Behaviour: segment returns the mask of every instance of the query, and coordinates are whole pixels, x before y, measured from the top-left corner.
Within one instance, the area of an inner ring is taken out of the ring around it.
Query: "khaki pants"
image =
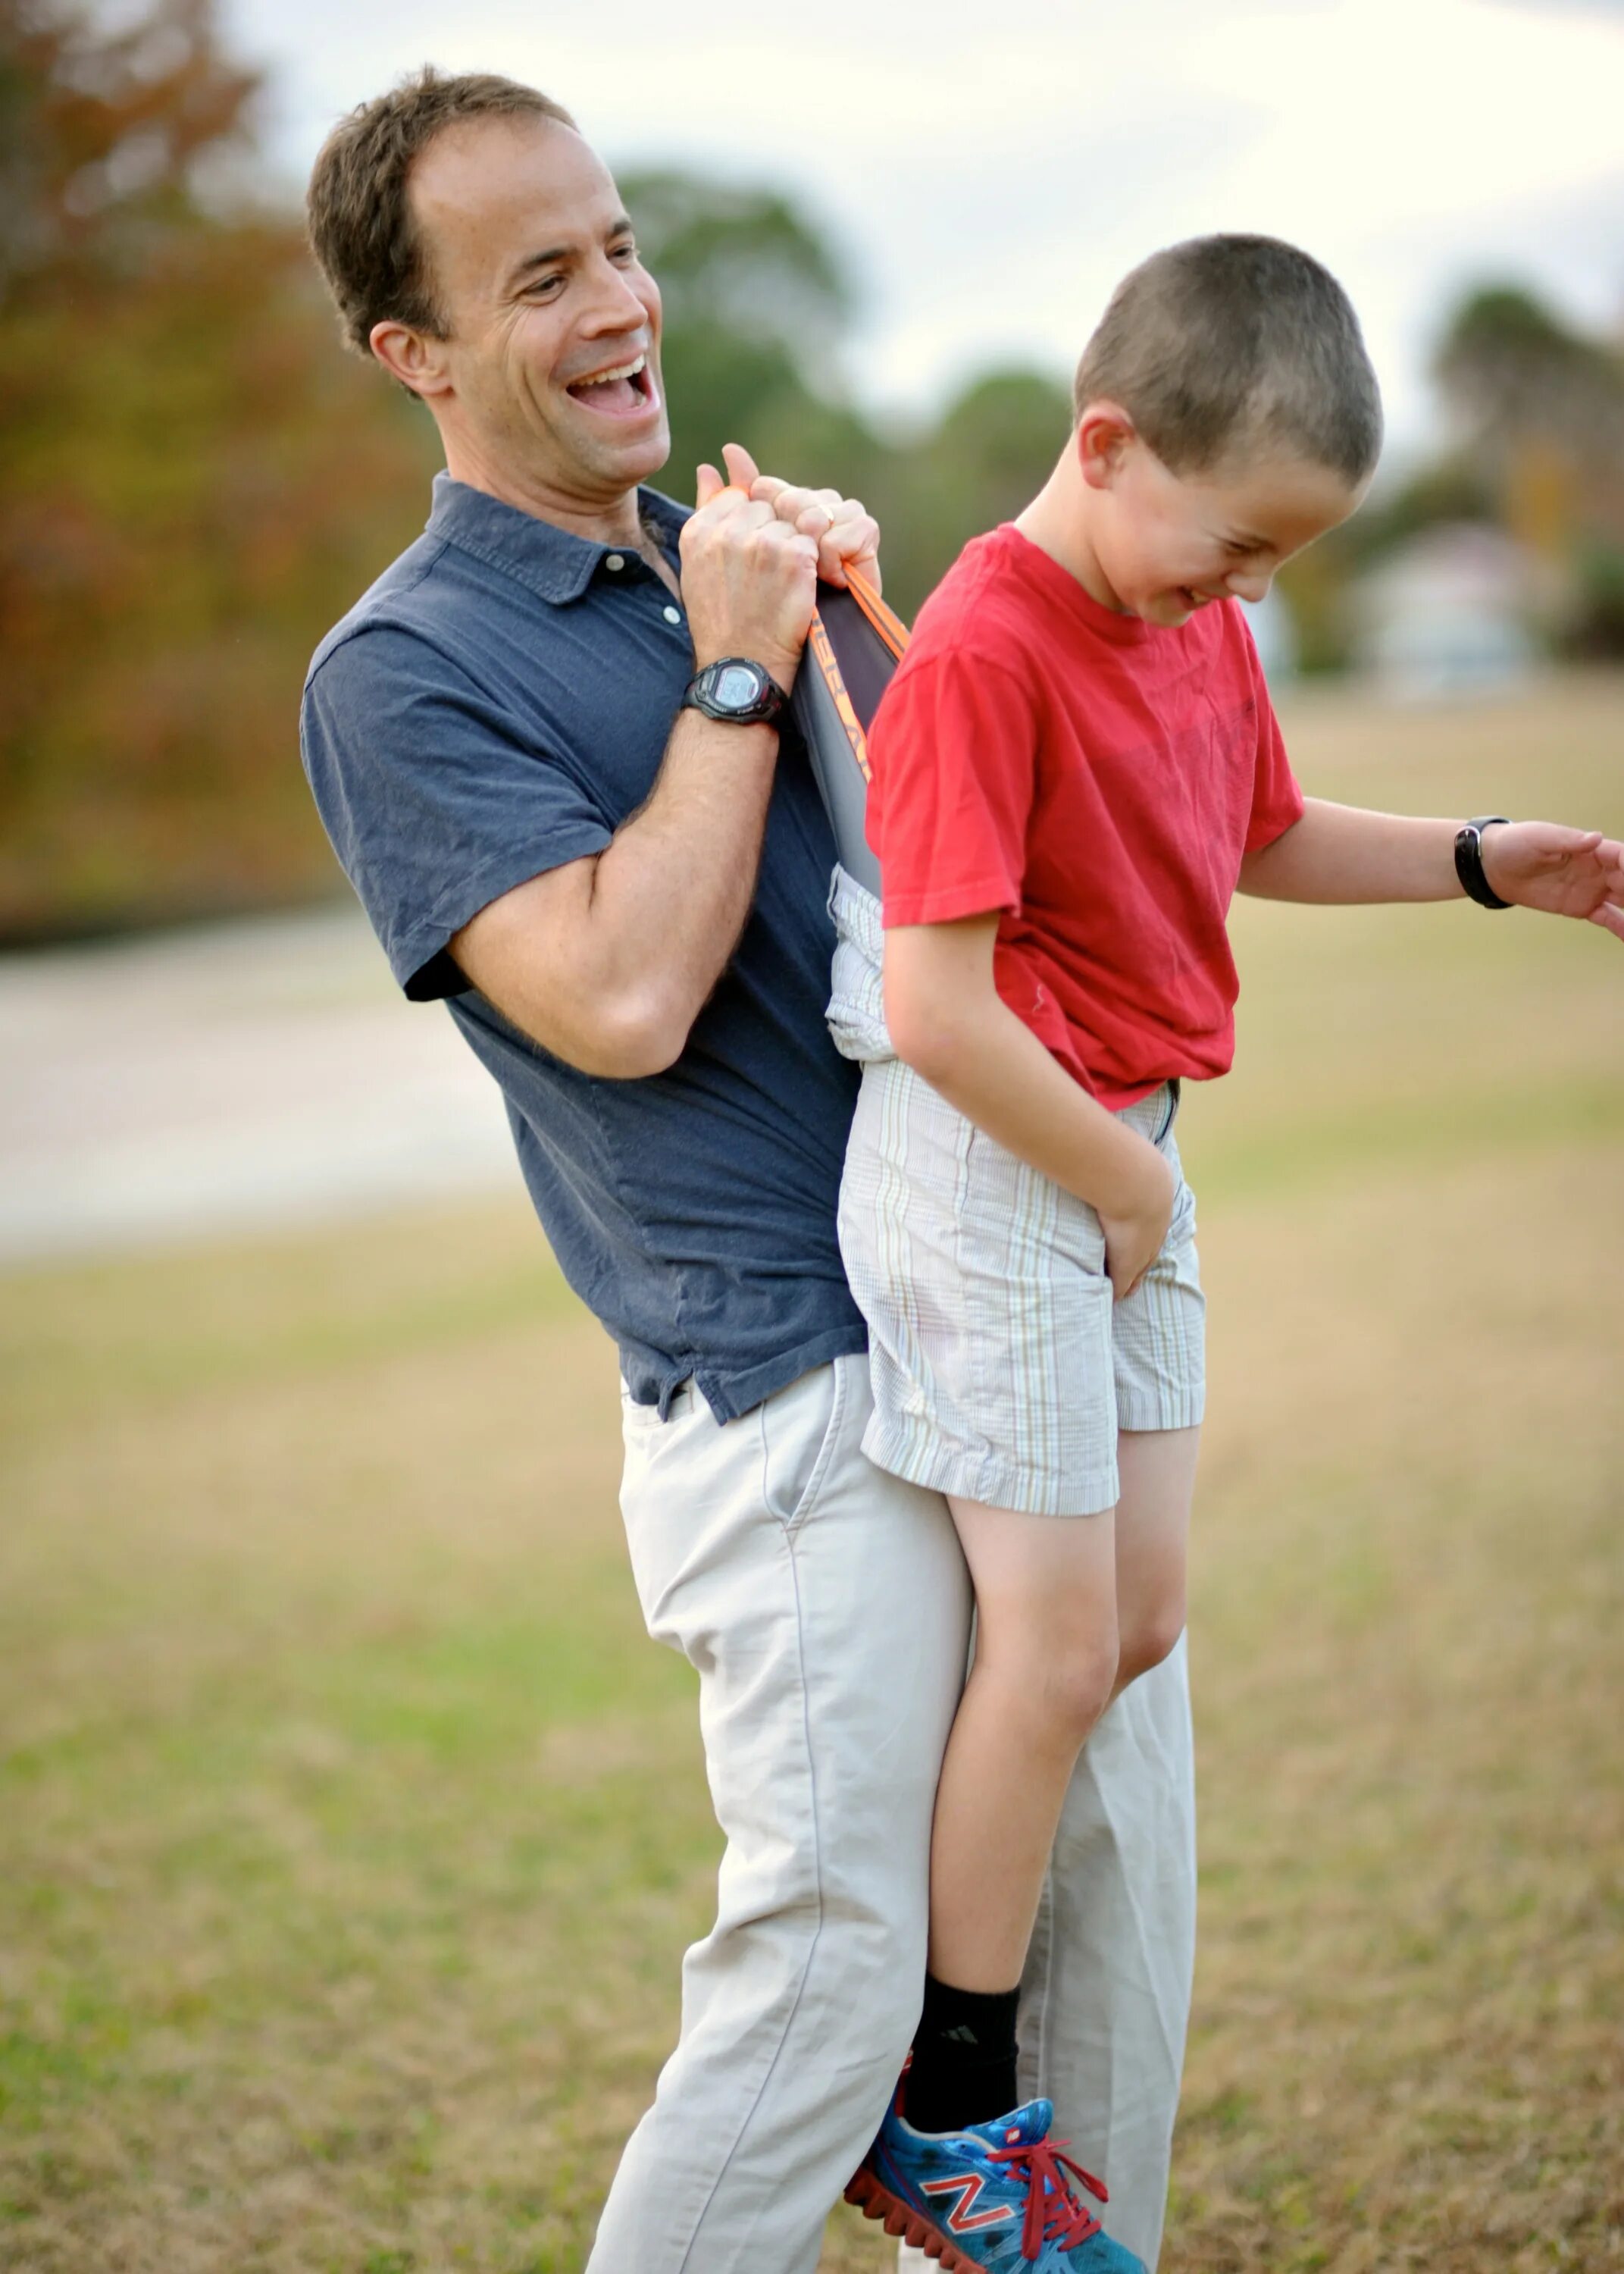
[[[695,1665],[710,1790],[726,1840],[714,1928],[685,1956],[680,2039],[624,2155],[601,2220],[589,2274],[815,2274],[825,2216],[875,2132],[918,2019],[925,1955],[929,1828],[936,1774],[967,1658],[971,1604],[962,1557],[941,1499],[875,1469],[860,1449],[870,1403],[866,1359],[851,1356],[815,1370],[740,1420],[718,1427],[690,1385],[678,1394],[670,1421],[627,1402],[623,1507],[635,1578],[649,1630]],[[1069,1795],[1022,1992],[1023,2090],[1055,2099],[1057,2134],[1111,2188],[1107,2229],[1154,2266],[1189,2003],[1193,1933],[1193,1803],[1187,1681],[1183,1645],[1115,1705],[1088,1743]]]

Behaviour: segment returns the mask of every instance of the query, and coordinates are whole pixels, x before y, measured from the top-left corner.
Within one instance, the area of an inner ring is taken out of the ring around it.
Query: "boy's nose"
[[[1247,603],[1257,604],[1266,598],[1273,578],[1268,573],[1239,574],[1232,572],[1225,580],[1228,590],[1231,595]]]

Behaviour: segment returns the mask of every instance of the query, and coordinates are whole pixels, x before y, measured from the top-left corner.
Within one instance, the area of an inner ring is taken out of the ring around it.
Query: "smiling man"
[[[409,998],[440,1001],[503,1090],[525,1180],[562,1269],[618,1345],[628,1457],[621,1506],[647,1625],[696,1666],[710,1787],[726,1840],[714,1929],[686,1958],[680,2040],[611,2189],[590,2264],[596,2274],[813,2274],[826,2211],[868,2146],[909,2046],[924,1978],[928,1848],[936,1775],[966,1665],[970,1599],[962,1559],[941,1500],[873,1468],[860,1449],[869,1404],[865,1330],[841,1271],[834,1210],[857,1080],[826,1034],[832,841],[808,764],[781,716],[823,576],[876,571],[876,529],[858,504],[766,478],[730,443],[729,476],[702,467],[692,514],[646,486],[669,451],[659,367],[660,304],[608,173],[556,103],[507,79],[424,73],[343,119],[317,159],[309,195],[311,237],[350,342],[428,406],[447,456],[426,530],[321,644],[304,690],[304,755],[324,822]],[[1136,2248],[1154,2260],[1188,1997],[1192,1904],[1188,1697],[1179,1658],[1109,1716],[1074,1787],[1028,1988],[1042,2017],[1041,2074],[1124,2186]],[[525,1431],[527,1416],[492,1412],[492,1427]]]

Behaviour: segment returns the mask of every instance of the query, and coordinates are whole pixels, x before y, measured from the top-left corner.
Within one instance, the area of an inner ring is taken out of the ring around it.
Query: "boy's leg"
[[[1011,1991],[1019,1980],[1062,1804],[1080,1748],[1113,1692],[1117,1664],[1115,1526],[1111,1510],[1069,1518],[985,1508],[949,1496],[970,1573],[976,1603],[975,1654],[946,1751],[937,1794],[931,1854],[929,1964],[936,1978],[973,1993]],[[1004,2112],[989,2108],[956,2122]]]
[[[1044,2093],[1056,2102],[1056,2136],[1071,2138],[1079,2161],[1108,2176],[1111,2203],[1102,2215],[1111,2234],[1155,2268],[1165,2212],[1170,2153],[1190,2007],[1195,1926],[1194,1781],[1186,1647],[1184,1641],[1130,1685],[1099,1722],[1079,1759],[1066,1797],[1023,1981],[1020,2018],[1022,2094]],[[1123,1495],[1116,1518],[1119,1543],[1135,1538],[1157,1550],[1184,1536],[1198,1432],[1124,1433],[1119,1446]]]
[[[671,1423],[632,1411],[623,1502],[635,1580],[650,1633],[682,1650],[697,1668],[708,1776],[727,1845],[719,1876],[717,1924],[684,1960],[681,2038],[620,2164],[590,2263],[602,2274],[813,2274],[826,2213],[868,2147],[910,2041],[923,1976],[929,1826],[941,1754],[963,1680],[970,1604],[963,1559],[941,1498],[877,1472],[859,1449],[869,1404],[866,1363],[856,1356],[815,1371],[742,1419],[719,1427],[689,1391]]]
[[[1195,1802],[1186,1645],[1182,1639],[1166,1660],[1141,1676],[1105,1713],[1086,1745],[1071,1783],[1022,1983],[1019,2097],[1045,2094],[1056,2101],[1055,2138],[1072,2140],[1077,2160],[1107,2175],[1111,2200],[1101,2215],[1112,2234],[1155,2272],[1164,2220],[1173,2132],[1191,1999],[1195,1911]],[[905,2245],[898,2249],[898,2274],[930,2274],[935,2263]]]
[[[1017,2014],[1019,1983],[1063,1802],[1082,1743],[1110,1698],[1117,1664],[1113,1510],[1065,1518],[987,1507],[949,1497],[976,1594],[974,1660],[948,1745],[937,1793],[932,1840],[929,1972],[905,2103],[908,2124],[920,2134],[950,2134],[1008,2113],[1017,2105]]]

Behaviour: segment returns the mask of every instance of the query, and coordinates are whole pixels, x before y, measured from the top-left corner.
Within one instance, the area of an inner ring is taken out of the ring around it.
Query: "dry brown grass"
[[[715,1858],[685,1668],[643,1638],[617,1537],[613,1371],[602,1338],[561,1293],[518,1202],[224,1251],[25,1275],[0,1284],[0,2264],[19,2273],[563,2274],[583,2264],[595,2205],[673,2026],[676,1951],[703,1922]],[[1623,1404],[1624,961],[1601,937],[1457,908],[1337,915],[1244,907],[1243,1071],[1184,1117],[1214,1310],[1213,1401],[1199,1518],[1192,1627],[1203,1796],[1201,1954],[1166,2270],[1624,2269]],[[1479,716],[1304,714],[1293,741],[1311,787],[1417,809],[1553,809],[1624,826],[1620,689],[1605,681]],[[831,2225],[827,2274],[883,2265],[881,2240],[844,2213]]]

